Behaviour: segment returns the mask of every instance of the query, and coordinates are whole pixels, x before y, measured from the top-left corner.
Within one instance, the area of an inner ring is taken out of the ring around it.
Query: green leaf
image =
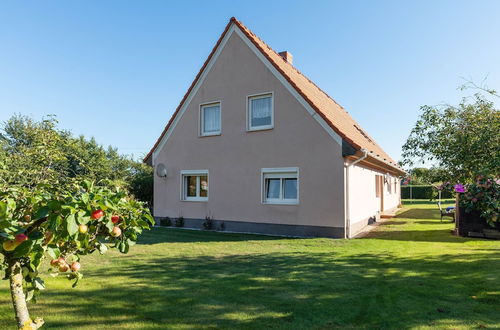
[[[30,240],[26,240],[18,246],[17,247],[14,251],[14,257],[17,258],[27,256],[32,246],[32,243],[34,243]]]
[[[44,236],[40,231],[35,231],[33,232],[29,235],[29,238],[32,240],[37,240],[45,237]]]
[[[99,243],[98,248],[100,254],[104,254],[108,249],[106,245],[103,243]]]
[[[0,219],[6,219],[7,211],[7,203],[6,203],[2,201],[0,201]]]
[[[41,278],[37,277],[34,280],[34,287],[39,290],[43,290],[45,289],[45,285],[43,280]]]
[[[113,222],[109,219],[107,223],[106,222],[106,226],[110,233],[113,230],[114,226],[115,226]]]
[[[35,291],[33,288],[28,288],[30,289],[27,289],[26,297],[26,301],[30,301],[33,300]]]
[[[46,217],[49,213],[50,209],[46,206],[42,207],[43,208],[38,209],[33,220],[37,220]]]
[[[78,225],[76,222],[75,216],[74,214],[70,214],[66,219],[67,224],[67,228],[68,232],[71,236],[75,235],[78,231]]]
[[[60,249],[57,247],[48,247],[47,250],[48,255],[53,259],[55,259],[59,258],[60,254]]]

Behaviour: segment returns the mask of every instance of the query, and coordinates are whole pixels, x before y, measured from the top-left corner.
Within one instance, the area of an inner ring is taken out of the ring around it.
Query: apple
[[[10,240],[3,242],[3,244],[2,245],[4,250],[10,252],[8,251],[13,251],[18,245],[18,243],[14,240]]]
[[[54,267],[57,267],[59,265],[59,261],[58,259],[54,259],[50,261],[50,265]]]
[[[65,261],[64,264],[60,264],[59,267],[59,271],[62,272],[67,272],[69,270],[69,266]]]
[[[116,226],[115,226],[111,232],[111,236],[116,237],[120,236],[122,232],[120,228]]]
[[[15,237],[16,242],[19,244],[23,243],[24,241],[28,240],[28,236],[26,234],[20,233],[21,234],[17,234]]]
[[[120,221],[120,217],[117,215],[113,215],[111,218],[112,222],[115,224],[119,222]]]
[[[88,230],[88,226],[83,224],[79,225],[79,232],[83,234],[85,234]]]
[[[65,264],[66,262],[64,258],[63,257],[59,257],[57,260],[59,264]]]
[[[25,221],[30,221],[31,220],[31,216],[29,215],[25,215],[24,218]]]
[[[97,220],[101,218],[104,214],[102,210],[100,209],[92,211],[91,216],[92,219]]]
[[[81,264],[78,262],[76,261],[72,263],[71,266],[71,270],[74,272],[78,271],[81,267]]]

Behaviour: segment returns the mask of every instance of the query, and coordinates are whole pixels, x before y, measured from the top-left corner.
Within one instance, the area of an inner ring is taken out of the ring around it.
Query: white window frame
[[[247,96],[246,104],[247,132],[273,129],[274,127],[274,92],[272,91],[270,92],[260,93]],[[271,124],[269,125],[252,127],[251,124],[251,115],[250,102],[252,99],[256,99],[269,97],[270,95],[271,97]]]
[[[261,203],[271,205],[299,205],[300,195],[300,188],[299,167],[285,167],[281,168],[261,168]],[[266,183],[265,181],[269,178],[280,178],[280,199],[266,199]],[[297,199],[283,199],[283,180],[288,178],[297,178]]]
[[[212,102],[204,103],[200,104],[199,109],[199,135],[200,137],[211,136],[221,135],[222,125],[222,108],[221,101],[214,101]],[[219,129],[218,131],[210,132],[204,132],[204,108],[214,106],[216,105],[220,106],[219,107]]]
[[[209,197],[210,184],[209,171],[207,170],[182,170],[180,173],[180,197],[181,201],[207,202]],[[197,176],[197,182],[196,186],[197,192],[197,196],[193,197],[187,196],[187,188],[185,184],[185,176]],[[200,197],[200,176],[207,176],[209,184],[208,186],[207,193],[207,197]]]

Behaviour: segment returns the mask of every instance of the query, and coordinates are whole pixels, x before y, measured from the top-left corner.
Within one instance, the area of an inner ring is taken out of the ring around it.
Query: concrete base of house
[[[344,238],[344,229],[340,227],[310,226],[304,225],[297,225],[277,224],[221,220],[212,219],[212,230],[242,233],[246,233],[270,235],[294,237],[316,237],[339,238]],[[205,219],[184,218],[184,227],[192,229],[205,229],[204,225]],[[162,217],[154,217],[158,226],[159,224],[159,219]],[[172,220],[173,224],[175,222],[173,218]]]

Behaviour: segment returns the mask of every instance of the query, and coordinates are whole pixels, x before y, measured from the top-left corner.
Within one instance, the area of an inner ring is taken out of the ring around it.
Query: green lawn
[[[135,245],[128,256],[109,252],[105,257],[89,256],[83,260],[85,277],[78,289],[71,289],[69,281],[47,277],[47,289],[36,304],[31,306],[32,316],[43,316],[49,329],[182,329],[205,328],[298,329],[365,328],[424,329],[428,328],[463,329],[483,327],[500,328],[500,241],[458,238],[450,235],[451,222],[440,222],[435,204],[412,204],[401,211],[398,217],[379,227],[366,238],[350,240],[314,239],[295,239],[158,228],[144,235],[141,244]],[[10,329],[14,323],[6,280],[0,283],[0,329]]]

